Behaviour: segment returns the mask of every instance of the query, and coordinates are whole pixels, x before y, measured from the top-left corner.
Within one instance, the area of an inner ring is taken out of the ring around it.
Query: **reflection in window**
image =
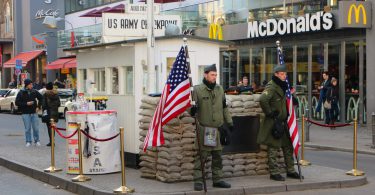
[[[224,89],[226,89],[230,87],[231,86],[236,86],[238,78],[237,77],[237,51],[225,51],[221,53],[222,55],[221,72],[221,82],[223,85]]]
[[[313,95],[316,94],[316,97],[319,98],[318,93],[319,95],[319,91],[318,88],[323,81],[322,74],[324,70],[324,44],[322,43],[318,44],[313,44],[312,49],[312,93]]]
[[[119,75],[118,68],[114,67],[111,72],[112,74],[112,93],[115,94],[119,94]]]
[[[306,46],[300,45],[302,46],[298,46],[297,51],[297,84],[296,91],[297,89],[297,94],[307,94],[308,90],[307,88],[308,74],[308,48],[307,44]]]
[[[239,72],[239,79],[242,79],[243,76],[245,76],[249,77],[250,72],[249,55],[249,49],[244,49],[240,50],[240,55]]]
[[[95,69],[93,70],[94,74],[94,77],[95,87],[98,92],[105,92],[106,88],[105,83],[105,69],[103,68],[101,69]]]
[[[252,80],[251,82],[255,81],[255,82],[258,86],[262,86],[262,79],[261,81],[262,75],[262,69],[264,65],[263,50],[262,48],[254,48],[253,50],[252,48],[251,59],[251,76],[250,76]]]
[[[126,95],[132,95],[134,94],[134,90],[133,88],[134,82],[133,67],[126,67],[125,70],[125,91]]]

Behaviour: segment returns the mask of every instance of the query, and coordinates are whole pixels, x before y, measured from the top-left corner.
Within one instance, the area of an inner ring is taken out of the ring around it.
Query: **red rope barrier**
[[[318,126],[325,127],[342,127],[349,126],[352,124],[348,123],[342,124],[333,125],[321,124],[311,120],[307,118],[305,120],[309,122]]]
[[[64,136],[59,130],[59,128],[53,127],[52,127],[59,135],[60,136],[65,139],[68,139],[74,136],[78,131],[79,130],[74,131],[71,135],[67,136]]]
[[[119,137],[119,133],[118,133],[115,135],[111,137],[104,139],[95,138],[91,136],[87,133],[85,131],[81,130],[82,133],[87,137],[93,140],[101,142],[109,141],[117,137],[118,135]]]
[[[66,131],[66,129],[64,128],[60,128],[56,127],[57,129],[62,131]]]

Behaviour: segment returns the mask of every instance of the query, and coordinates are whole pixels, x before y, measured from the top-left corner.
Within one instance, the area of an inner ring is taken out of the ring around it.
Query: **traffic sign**
[[[22,60],[17,59],[16,62],[16,69],[22,69]]]

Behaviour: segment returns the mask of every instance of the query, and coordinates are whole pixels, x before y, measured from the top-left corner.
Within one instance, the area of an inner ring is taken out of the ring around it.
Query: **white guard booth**
[[[140,140],[138,122],[141,118],[138,114],[140,111],[141,99],[148,93],[148,78],[151,76],[148,74],[147,51],[147,41],[145,38],[108,43],[104,43],[93,45],[64,49],[64,52],[70,55],[76,55],[77,61],[77,86],[78,92],[82,92],[86,94],[90,90],[85,87],[86,80],[90,80],[94,82],[93,89],[93,96],[99,96],[104,95],[108,97],[107,105],[107,109],[117,110],[118,122],[119,127],[124,127],[125,131],[125,156],[127,166],[136,167],[138,162]],[[194,85],[202,83],[204,67],[213,64],[217,65],[218,72],[220,72],[220,50],[227,50],[232,43],[227,41],[219,41],[201,37],[191,36],[186,36],[188,45],[190,60],[191,72]],[[183,35],[171,36],[156,37],[155,42],[154,56],[155,68],[155,84],[156,92],[160,93],[164,86],[175,59],[183,44]],[[221,75],[218,74],[217,83],[219,83]]]
[[[103,141],[97,141],[90,139],[83,134],[82,135],[83,167],[83,174],[103,174],[115,172],[119,172],[121,170],[120,151],[120,141],[119,136],[111,140],[102,142]],[[68,111],[66,118],[67,135],[70,135],[76,131],[79,123],[82,123],[81,129],[85,131],[93,138],[104,139],[113,137],[119,133],[117,126],[117,115],[115,110],[104,110],[102,111]],[[67,139],[67,174],[79,174],[78,138],[78,134],[76,134],[71,138]]]

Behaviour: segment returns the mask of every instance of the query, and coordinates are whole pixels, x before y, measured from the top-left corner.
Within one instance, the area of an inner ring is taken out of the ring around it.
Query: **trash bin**
[[[95,141],[82,134],[83,170],[83,174],[103,174],[117,172],[121,171],[120,150],[120,143],[119,136],[108,141]],[[101,111],[68,111],[66,118],[66,127],[67,132],[66,135],[71,135],[77,128],[77,122],[82,124],[81,128],[92,137],[96,139],[104,139],[113,137],[119,133],[117,126],[117,112],[112,110],[105,110]],[[67,174],[79,174],[78,133],[71,138],[67,139]]]

